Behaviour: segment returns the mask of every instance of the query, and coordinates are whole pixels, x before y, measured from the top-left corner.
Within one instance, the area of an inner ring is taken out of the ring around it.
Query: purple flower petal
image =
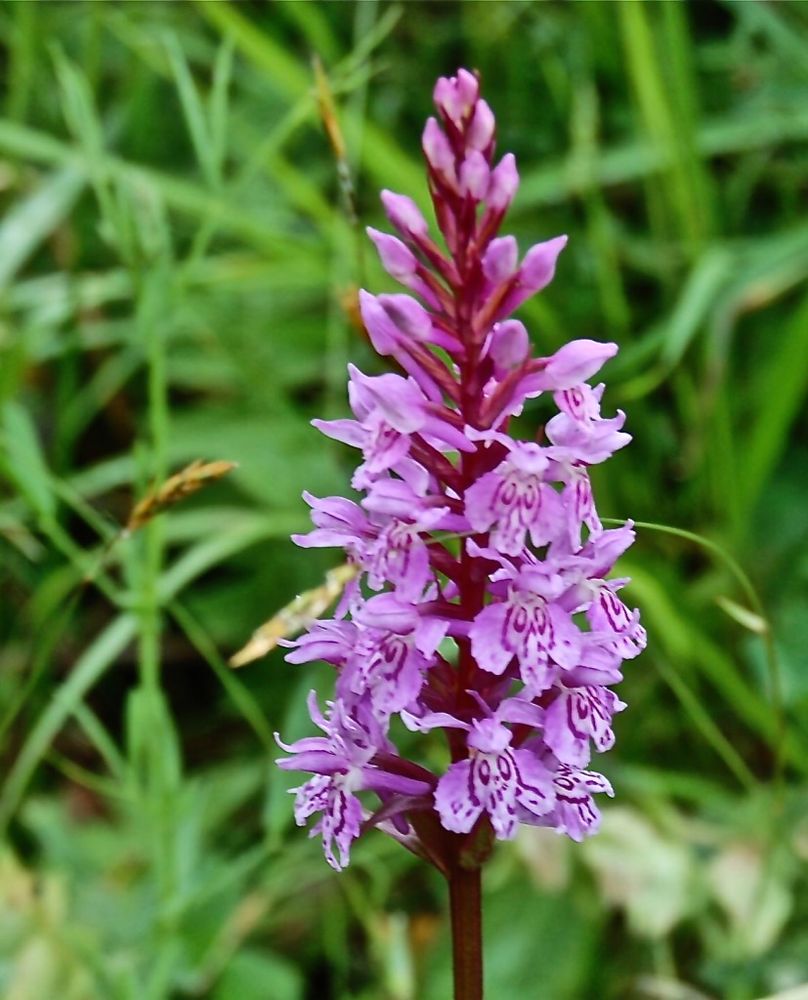
[[[482,669],[495,674],[502,674],[513,657],[513,650],[506,645],[503,639],[507,610],[502,603],[488,605],[479,613],[469,631],[474,658]]]
[[[475,784],[472,780],[472,766],[470,760],[462,760],[451,765],[439,781],[435,793],[435,805],[444,828],[452,832],[461,833],[469,832],[483,810],[483,803],[475,791]]]
[[[551,810],[555,801],[555,792],[552,775],[532,752],[526,749],[518,749],[513,753],[518,772],[518,782],[516,790],[516,798],[520,806],[534,816],[543,816]]]

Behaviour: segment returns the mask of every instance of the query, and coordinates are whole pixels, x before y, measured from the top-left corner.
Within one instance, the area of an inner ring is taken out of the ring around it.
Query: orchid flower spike
[[[588,383],[618,349],[612,342],[575,339],[547,357],[532,357],[529,330],[511,313],[551,282],[567,237],[546,237],[521,255],[515,239],[499,231],[520,182],[513,155],[495,156],[496,124],[475,74],[463,69],[435,86],[436,116],[429,119],[422,137],[428,184],[441,239],[433,239],[425,215],[411,197],[386,191],[381,200],[396,235],[368,229],[383,266],[407,291],[389,296],[361,292],[361,312],[375,350],[397,366],[397,372],[371,376],[349,367],[350,418],[313,422],[325,435],[358,449],[352,484],[360,500],[306,495],[315,529],[294,539],[303,547],[341,547],[358,576],[332,620],[317,621],[291,645],[290,663],[324,660],[335,669],[335,695],[323,714],[313,696],[308,707],[321,734],[280,746],[289,753],[278,765],[312,775],[296,790],[295,817],[301,825],[313,818],[329,865],[345,867],[355,838],[375,825],[446,868],[449,836],[511,839],[521,823],[546,826],[577,841],[597,831],[600,817],[595,798],[613,792],[607,779],[588,768],[593,754],[608,751],[616,741],[611,718],[626,707],[613,691],[624,660],[636,657],[646,643],[638,612],[617,595],[626,580],[608,578],[615,561],[633,541],[631,526],[605,531],[597,512],[588,471],[629,443],[624,414],[600,415],[605,385]],[[396,718],[417,734],[439,731],[448,739],[452,763],[437,775],[395,746]],[[530,398],[547,407],[542,443],[514,438],[509,424]]]

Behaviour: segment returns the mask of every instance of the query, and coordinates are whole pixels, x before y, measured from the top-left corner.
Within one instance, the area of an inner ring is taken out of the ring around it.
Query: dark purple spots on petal
[[[589,827],[597,821],[598,815],[590,796],[586,794],[582,795],[564,795],[562,794],[557,797],[560,801],[569,804],[578,814],[584,827]]]
[[[502,634],[502,641],[505,648],[514,651],[522,661],[531,656],[534,642],[545,652],[552,647],[554,640],[554,631],[548,614],[545,600],[539,596],[515,591],[506,604],[506,613],[503,619]]]
[[[517,499],[518,491],[518,486],[516,482],[513,478],[503,478],[498,484],[494,494],[494,505],[501,506],[507,508],[511,507]]]
[[[583,394],[578,388],[572,388],[563,391],[563,399],[571,415],[578,419],[580,419],[585,416],[586,408]]]
[[[516,604],[509,607],[506,618],[508,624],[511,629],[518,634],[524,632],[528,626],[528,614],[526,608],[520,604]]]
[[[468,790],[468,796],[469,800],[475,808],[481,808],[481,802],[475,788],[475,769],[473,763],[472,764],[468,771],[468,778],[467,782]]]
[[[345,827],[347,807],[347,798],[344,792],[334,788],[330,804],[330,828],[334,836],[338,839],[340,834]]]
[[[399,671],[403,665],[407,655],[408,649],[407,643],[399,636],[392,635],[384,640],[380,648],[381,657],[386,666],[395,668]]]
[[[600,595],[599,602],[611,628],[616,632],[620,632],[624,630],[629,622],[627,609],[611,591],[603,590]]]
[[[608,727],[599,734],[595,736],[595,745],[600,752],[607,750],[613,745],[614,739],[613,731]]]
[[[411,525],[398,523],[388,530],[387,545],[385,556],[385,561],[388,573],[406,576],[409,569],[414,541],[413,529]]]
[[[520,506],[524,523],[528,523],[536,509],[540,507],[541,499],[539,489],[539,483],[536,477],[531,477],[523,483],[520,498]]]
[[[591,511],[592,503],[592,496],[588,479],[584,477],[576,478],[575,485],[575,509],[578,520],[585,520]]]
[[[582,722],[588,718],[585,701],[573,693],[567,698],[566,710],[568,727],[576,739],[581,740],[585,739],[588,733],[588,727],[579,727],[578,722]]]

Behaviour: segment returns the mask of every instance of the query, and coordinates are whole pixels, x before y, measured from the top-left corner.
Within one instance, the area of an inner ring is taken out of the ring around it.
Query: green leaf
[[[77,660],[69,676],[55,691],[49,704],[30,729],[15,761],[5,779],[0,796],[0,829],[4,829],[14,812],[35,769],[74,708],[134,638],[136,634],[136,619],[130,615],[123,615],[113,620]]]
[[[767,358],[758,378],[755,418],[744,449],[742,476],[743,498],[748,509],[756,503],[775,467],[787,450],[790,429],[803,409],[808,389],[808,298],[805,298],[789,320],[782,327],[776,343]]]
[[[82,171],[72,164],[54,172],[38,185],[32,193],[9,208],[0,226],[0,294],[6,289],[21,268],[41,244],[68,215],[86,184],[86,177]]]
[[[35,426],[28,412],[18,402],[10,401],[3,406],[1,432],[2,453],[0,454],[4,475],[14,483],[38,518],[51,520],[56,512],[56,502],[51,484],[50,475]]]
[[[229,961],[213,992],[213,1000],[269,1000],[301,1000],[304,995],[304,983],[299,971],[287,961],[269,952],[244,947]]]

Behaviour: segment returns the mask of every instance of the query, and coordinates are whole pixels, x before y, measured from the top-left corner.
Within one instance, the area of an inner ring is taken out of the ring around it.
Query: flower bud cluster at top
[[[495,119],[472,73],[461,69],[455,78],[440,78],[433,92],[439,118],[429,118],[422,137],[432,201],[446,250],[432,240],[427,222],[411,198],[385,191],[381,200],[398,237],[368,229],[387,272],[415,295],[361,293],[362,317],[376,352],[392,358],[404,373],[369,376],[349,366],[349,400],[355,419],[313,422],[323,433],[362,451],[352,482],[362,500],[307,495],[315,530],[294,539],[300,546],[341,546],[359,570],[331,620],[316,621],[286,657],[292,664],[322,659],[336,667],[336,693],[323,714],[312,692],[309,711],[323,734],[288,745],[280,766],[314,775],[296,791],[295,816],[300,826],[315,814],[328,862],[337,869],[347,864],[351,842],[369,825],[376,825],[433,858],[421,817],[430,813],[446,832],[467,834],[487,826],[500,839],[512,839],[520,822],[548,826],[577,840],[597,830],[599,815],[592,793],[613,793],[605,777],[588,769],[592,747],[599,753],[613,746],[612,715],[625,707],[609,687],[621,679],[622,660],[638,655],[646,640],[638,615],[617,596],[626,580],[606,578],[633,538],[631,526],[604,531],[593,501],[588,471],[631,440],[622,430],[624,415],[601,417],[602,386],[586,383],[617,350],[615,344],[576,339],[548,357],[532,358],[527,331],[511,312],[550,282],[566,236],[532,246],[520,261],[515,238],[496,235],[519,184],[513,155],[494,161]],[[395,715],[413,732],[445,731],[452,762],[441,776],[398,753],[389,729]],[[507,429],[527,399],[550,393],[556,407],[540,443],[512,438]]]

